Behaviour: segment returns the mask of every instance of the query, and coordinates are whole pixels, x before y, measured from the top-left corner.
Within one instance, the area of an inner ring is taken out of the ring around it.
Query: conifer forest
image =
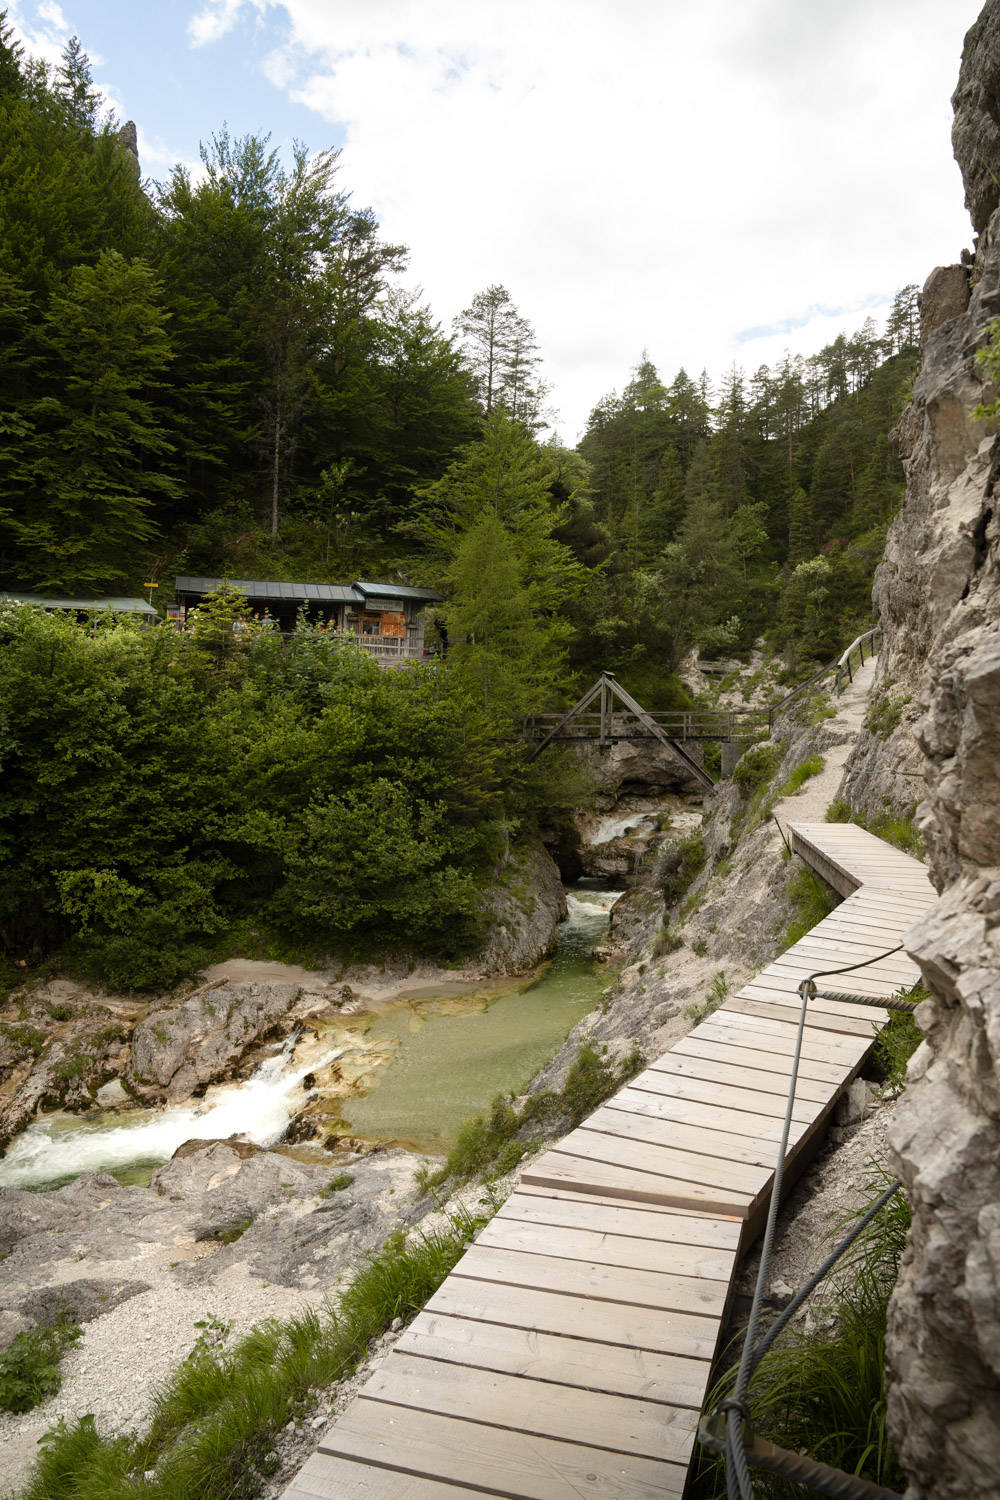
[[[871,579],[904,487],[889,434],[906,402],[918,355],[916,287],[900,289],[889,319],[771,368],[706,373],[657,365],[670,351],[641,350],[622,390],[599,393],[577,448],[559,443],[532,321],[502,284],[486,287],[448,329],[418,295],[401,289],[408,247],[388,242],[334,153],[300,148],[284,163],[265,137],[216,134],[202,146],[203,172],[146,180],[118,122],[101,115],[88,58],[74,39],[56,69],[25,57],[0,12],[0,589],[51,595],[143,595],[152,581],[161,613],[175,575],[340,582],[364,578],[435,588],[444,599],[427,617],[449,649],[427,665],[388,674],[304,622],[288,642],[262,630],[225,591],[185,634],[107,619],[91,630],[32,609],[0,608],[0,942],[8,964],[51,956],[119,985],[167,984],[251,929],[286,944],[416,946],[445,956],[472,949],[481,935],[476,895],[504,848],[580,805],[582,770],[559,752],[528,766],[515,729],[525,714],[567,706],[605,669],[651,709],[693,706],[679,669],[690,654],[747,660],[755,645],[780,656],[786,683],[800,681],[870,624]],[[339,899],[350,869],[352,902]]]

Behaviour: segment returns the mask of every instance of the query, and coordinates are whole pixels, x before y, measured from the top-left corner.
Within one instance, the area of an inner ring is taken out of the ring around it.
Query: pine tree
[[[177,493],[177,483],[159,471],[160,462],[170,449],[153,402],[157,376],[173,357],[156,281],[148,267],[111,251],[103,253],[95,266],[77,266],[70,275],[65,292],[52,297],[46,318],[47,382],[51,391],[23,409],[33,431],[21,444],[4,486],[12,502],[5,528],[14,540],[17,571],[21,578],[42,588],[94,590],[126,575],[135,565],[136,548],[149,541],[154,529],[149,512],[154,497],[170,498]]]
[[[546,390],[537,377],[539,359],[535,337],[530,325],[519,313],[507,289],[501,285],[493,285],[474,297],[471,304],[455,318],[455,330],[465,341],[465,352],[487,419],[498,405],[531,429],[540,425],[540,409]]]
[[[70,124],[81,130],[92,130],[95,125],[100,98],[98,91],[94,88],[89,57],[82,47],[78,36],[74,35],[68,41],[63,51],[61,61],[56,70],[55,91],[63,102],[65,113]]]
[[[806,491],[800,486],[794,490],[789,503],[789,520],[788,553],[789,562],[796,563],[812,556],[815,550],[815,537],[813,527],[812,503]]]
[[[554,622],[533,610],[531,596],[522,581],[514,540],[495,512],[487,508],[463,536],[449,574],[452,596],[446,610],[449,636],[449,670],[466,688],[482,698],[483,707],[497,721],[540,708],[550,684],[557,678],[560,659]]]
[[[8,22],[8,10],[3,8],[0,12],[0,105],[4,100],[20,97],[24,91],[24,84],[21,68],[23,49],[14,40],[13,28]]]

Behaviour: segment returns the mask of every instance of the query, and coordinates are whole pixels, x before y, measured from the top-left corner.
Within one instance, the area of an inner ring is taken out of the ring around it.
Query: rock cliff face
[[[906,938],[933,995],[917,1014],[927,1039],[911,1062],[911,1083],[897,1110],[889,1141],[914,1209],[913,1229],[891,1310],[888,1349],[891,1436],[910,1479],[908,1500],[996,1496],[1000,1443],[1000,758],[1000,535],[996,486],[1000,471],[1000,441],[994,425],[972,420],[975,404],[994,395],[974,357],[1000,312],[1000,0],[990,0],[966,41],[956,103],[954,140],[975,228],[981,230],[967,308],[955,296],[962,268],[933,273],[922,309],[926,323],[923,359],[911,402],[896,432],[908,479],[905,506],[893,527],[874,593],[886,632],[877,689],[900,710],[884,716],[891,733],[862,737],[845,785],[855,803],[900,802],[899,769],[924,778],[905,783],[924,795],[920,816],[939,902]]]

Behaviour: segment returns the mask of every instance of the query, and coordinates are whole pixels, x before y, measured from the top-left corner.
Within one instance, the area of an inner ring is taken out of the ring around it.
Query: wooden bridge
[[[520,1185],[319,1444],[284,1496],[287,1500],[454,1500],[458,1496],[501,1496],[516,1500],[650,1500],[684,1493],[698,1420],[728,1312],[734,1268],[763,1225],[774,1172],[799,1013],[798,984],[815,971],[873,959],[850,977],[850,992],[880,998],[920,979],[916,965],[903,953],[879,959],[936,898],[923,866],[856,826],[791,824],[792,848],[848,897],[839,907],[572,1132],[524,1168]],[[887,1010],[814,997],[810,1002],[785,1175],[789,1186],[817,1146],[837,1100],[863,1064]]]
[[[711,787],[716,783],[697,759],[683,748],[686,741],[750,742],[754,736],[769,735],[777,716],[787,710],[793,702],[831,673],[836,673],[836,690],[838,694],[845,676],[853,681],[853,663],[857,654],[864,663],[866,644],[874,656],[881,630],[877,627],[859,637],[840,655],[770,708],[711,710],[646,711],[617,681],[613,673],[607,672],[566,712],[538,714],[524,720],[523,736],[533,743],[529,763],[551,743],[593,743],[603,748],[621,741],[654,738],[669,747],[704,786]]]

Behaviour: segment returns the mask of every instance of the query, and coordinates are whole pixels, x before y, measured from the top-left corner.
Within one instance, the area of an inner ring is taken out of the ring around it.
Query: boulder
[[[284,1032],[283,1022],[299,993],[298,985],[248,982],[207,989],[174,1008],[153,1012],[134,1031],[126,1078],[130,1092],[146,1103],[184,1100],[209,1084],[232,1076],[243,1055],[256,1043],[274,1031]]]

